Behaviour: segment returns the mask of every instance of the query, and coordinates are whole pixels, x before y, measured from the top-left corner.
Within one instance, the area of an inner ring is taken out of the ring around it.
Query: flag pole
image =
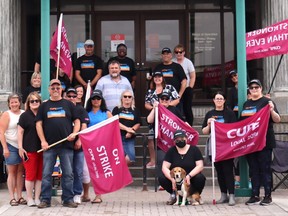
[[[282,54],[278,63],[275,73],[271,82],[269,90],[267,94],[270,94],[273,84],[279,69],[281,63],[283,58],[284,54]]]
[[[155,172],[154,187],[156,193],[157,191],[157,182],[158,184],[157,177],[157,170],[159,169],[158,166],[157,159],[158,161],[157,156],[157,146],[158,130],[159,121],[158,114],[158,106],[156,106],[155,109],[155,116],[154,114],[155,119],[154,120],[155,123],[154,134],[155,132],[154,137],[154,143],[155,159]]]
[[[58,52],[57,57],[57,64],[56,79],[58,79],[59,72],[60,56],[61,43],[61,39],[62,23],[63,15],[61,12],[58,24],[57,35],[57,48]]]
[[[90,80],[88,80],[86,92],[85,97],[84,108],[86,108],[89,97],[90,99],[91,93],[91,84]]]

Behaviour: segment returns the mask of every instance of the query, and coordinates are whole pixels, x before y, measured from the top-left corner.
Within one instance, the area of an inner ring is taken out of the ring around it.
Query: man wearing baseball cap
[[[85,54],[78,58],[76,62],[75,71],[75,77],[78,83],[84,87],[86,90],[88,82],[90,79],[90,84],[93,90],[95,88],[97,81],[101,78],[102,74],[103,67],[103,63],[102,59],[94,54],[94,41],[90,39],[89,39],[85,41],[84,46],[85,50]]]

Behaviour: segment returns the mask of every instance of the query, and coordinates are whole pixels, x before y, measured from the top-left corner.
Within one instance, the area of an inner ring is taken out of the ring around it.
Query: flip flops
[[[96,197],[90,202],[93,204],[99,204],[103,202],[101,198],[100,197]]]

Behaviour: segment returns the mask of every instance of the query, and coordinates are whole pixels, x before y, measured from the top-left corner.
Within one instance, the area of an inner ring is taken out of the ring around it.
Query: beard
[[[116,78],[120,75],[117,73],[112,73],[111,76],[112,78]]]

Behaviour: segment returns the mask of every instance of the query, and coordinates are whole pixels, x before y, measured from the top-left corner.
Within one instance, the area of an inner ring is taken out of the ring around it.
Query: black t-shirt
[[[36,92],[40,95],[41,95],[40,90],[41,92],[41,87],[38,87],[36,88],[32,86],[27,86],[29,87],[26,87],[23,93],[22,102],[25,103],[28,96],[31,92]]]
[[[36,129],[35,115],[34,114],[31,110],[28,110],[21,114],[21,115],[19,119],[18,125],[22,127],[24,129],[23,140],[23,148],[28,152],[36,152],[41,149],[41,142],[38,136]]]
[[[80,71],[80,75],[85,82],[87,83],[89,79],[91,82],[95,77],[97,74],[97,70],[99,69],[103,69],[103,63],[102,59],[97,56],[93,54],[92,56],[88,56],[84,55],[78,58],[76,62],[76,66],[75,70],[79,70]]]
[[[190,147],[185,155],[180,155],[177,150],[176,146],[172,146],[167,152],[165,156],[164,161],[171,163],[170,169],[172,169],[175,167],[181,167],[188,173],[196,167],[196,161],[203,160],[203,157],[198,147],[194,146],[190,146]]]
[[[109,74],[108,66],[111,61],[115,60],[119,62],[120,63],[121,73],[120,73],[121,75],[126,77],[129,81],[130,82],[132,81],[132,77],[135,76],[136,76],[135,65],[134,61],[130,58],[128,57],[122,58],[124,59],[117,57],[119,56],[116,56],[109,59],[106,66],[105,71],[103,74],[103,76]]]
[[[247,100],[243,105],[243,109],[241,113],[241,119],[244,119],[248,117],[253,115],[267,105],[269,101],[271,101],[272,100],[263,96],[263,97],[257,100]],[[271,116],[270,115],[266,137],[266,148],[268,149],[275,148],[276,145],[275,140],[275,136],[273,126],[273,121]],[[274,110],[279,114],[278,110],[277,109],[276,104],[272,101],[274,105]]]
[[[231,88],[228,95],[227,101],[227,105],[230,109],[234,111],[236,118],[238,118],[238,91],[236,87],[235,86]]]
[[[237,121],[236,117],[234,113],[231,109],[227,108],[221,111],[218,111],[214,109],[207,112],[204,119],[202,126],[202,128],[206,127],[207,125],[207,120],[210,118],[214,118],[217,122],[226,123],[232,123]]]
[[[112,113],[114,115],[118,115],[119,117],[119,122],[124,125],[128,127],[132,127],[136,124],[141,124],[141,121],[140,114],[136,108],[133,111],[132,108],[126,108],[122,107],[120,108],[116,106],[113,110]],[[125,130],[121,130],[121,135],[124,136],[125,136],[127,132]]]
[[[179,92],[181,85],[181,83],[183,79],[187,79],[186,75],[181,65],[177,63],[173,62],[171,64],[167,65],[165,65],[162,63],[156,66],[156,67],[154,70],[154,72],[159,71],[163,73],[163,77],[165,78],[166,85],[167,84],[173,85],[175,89]]]
[[[49,145],[67,137],[72,133],[73,129],[73,121],[80,118],[75,115],[77,115],[76,110],[76,106],[72,102],[62,99],[58,101],[53,101],[49,100],[41,104],[38,111],[36,118],[36,122],[41,120],[45,137]],[[73,142],[66,141],[62,143],[53,147],[54,148],[73,148]]]

